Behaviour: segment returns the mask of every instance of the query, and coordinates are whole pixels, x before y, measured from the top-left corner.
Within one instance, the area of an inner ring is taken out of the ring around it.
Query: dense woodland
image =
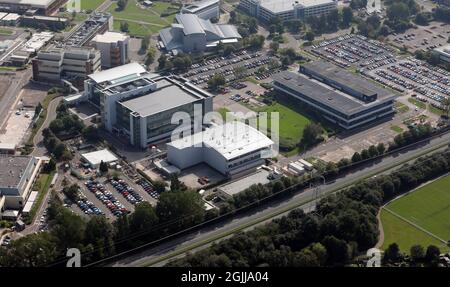
[[[207,249],[168,264],[168,266],[205,267],[269,266],[279,267],[290,266],[298,267],[305,266],[343,266],[354,262],[355,258],[369,248],[373,247],[377,242],[379,233],[376,215],[381,205],[385,202],[425,182],[450,171],[450,148],[431,156],[420,158],[413,164],[405,166],[392,174],[364,180],[342,192],[327,197],[319,202],[315,213],[306,214],[301,210],[292,211],[289,215],[258,228],[252,231],[238,234]],[[398,252],[393,245],[387,253],[386,262],[395,257]],[[432,254],[436,253],[435,247],[431,249]]]

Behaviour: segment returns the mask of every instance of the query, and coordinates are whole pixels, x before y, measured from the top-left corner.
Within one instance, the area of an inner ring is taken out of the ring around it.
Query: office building
[[[241,37],[234,26],[230,25],[213,24],[208,20],[201,19],[196,14],[176,14],[176,23],[171,25],[171,27],[163,29],[160,32],[161,45],[166,51],[191,53],[194,52],[202,52],[208,49],[216,47],[220,43],[227,44],[232,43],[236,43]]]
[[[101,66],[101,59],[100,52],[92,48],[86,47],[74,48],[76,47],[68,47],[66,48],[53,48],[43,51],[38,52],[37,57],[32,61],[33,71],[33,79],[37,81],[43,81],[58,82],[63,79],[68,80],[84,80],[87,76],[100,70]]]
[[[22,14],[29,10],[35,10],[37,14],[44,15],[50,15],[57,11],[63,4],[67,2],[67,0],[0,0],[0,11],[6,12],[10,12]]]
[[[11,156],[0,155],[0,210],[18,210],[23,207],[32,189],[34,183],[38,176],[40,169],[43,164],[43,160],[42,159],[30,156]]]
[[[58,17],[44,16],[34,15],[28,16],[24,15],[26,16],[22,16],[21,25],[27,27],[31,27],[38,28],[42,26],[43,25],[49,29],[52,30],[61,30],[68,26],[70,22],[69,19],[62,17]]]
[[[183,78],[175,76],[166,77],[150,73],[142,66],[137,63],[131,63],[89,75],[85,83],[85,91],[82,97],[99,109],[104,126],[108,131],[119,134],[128,138],[131,145],[146,148],[150,143],[167,138],[177,126],[171,123],[172,116],[177,112],[187,112],[192,119],[195,112],[201,109],[201,116],[208,112],[212,111],[212,95],[190,83]]]
[[[86,45],[90,41],[98,34],[104,33],[110,30],[113,30],[113,17],[110,13],[104,12],[103,13],[97,12],[93,12],[87,20],[82,23],[79,27],[64,39],[64,46],[80,47]]]
[[[363,78],[341,69],[327,62],[321,61],[301,65],[299,73],[284,71],[274,76],[274,89],[281,94],[290,97],[297,99],[320,112],[324,118],[346,129],[352,129],[374,121],[380,118],[394,115],[394,106],[395,94],[376,85]]]
[[[183,14],[194,14],[198,16],[200,18],[205,20],[216,19],[218,20],[220,16],[220,1],[218,0],[204,0],[202,1],[195,1],[185,5],[182,7],[181,12]]]
[[[91,43],[94,47],[100,51],[101,55],[101,65],[106,68],[110,68],[126,64],[129,62],[128,56],[129,50],[129,41],[130,37],[124,34],[115,32],[106,32],[106,33],[95,36]]]
[[[229,177],[264,164],[266,158],[271,158],[272,152],[273,141],[256,129],[239,121],[234,121],[222,125],[209,128],[202,132],[173,141],[167,145],[167,160],[180,169],[185,169],[200,163],[205,163],[221,173]]]
[[[331,0],[241,0],[239,4],[240,8],[250,15],[258,19],[267,23],[277,17],[283,21],[288,21],[296,19],[304,20],[310,16],[318,16],[329,13],[331,11],[337,9],[337,1]]]
[[[450,44],[448,44],[434,49],[433,52],[434,53],[438,55],[441,62],[446,64],[450,64]]]

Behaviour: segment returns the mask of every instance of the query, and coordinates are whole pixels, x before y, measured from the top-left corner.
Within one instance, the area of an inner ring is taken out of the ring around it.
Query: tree
[[[162,193],[156,207],[156,213],[161,222],[166,222],[174,220],[177,220],[170,226],[175,229],[184,228],[200,222],[203,220],[204,214],[204,204],[201,197],[196,191],[184,190],[183,191],[173,192],[171,191]]]
[[[66,196],[69,199],[73,202],[77,201],[79,197],[79,187],[77,184],[73,184],[70,186],[64,187],[62,191]]]
[[[352,21],[353,19],[353,12],[351,8],[349,7],[344,7],[342,10],[342,23],[344,27],[348,27]]]
[[[58,256],[58,254],[54,247],[55,247],[54,238],[47,232],[43,232],[41,233],[31,234],[13,241],[8,248],[0,248],[0,266],[5,267],[43,267],[53,262]]]
[[[371,145],[368,150],[370,158],[371,157],[373,157],[378,156],[379,152],[378,154],[378,150],[376,146],[372,145]]]
[[[293,261],[293,267],[319,267],[320,265],[319,261],[317,257],[310,249],[306,248],[304,249],[303,249],[299,252],[295,254]]]
[[[362,160],[365,160],[370,158],[370,155],[368,150],[367,149],[363,149],[365,150],[362,150],[361,155]]]
[[[442,102],[443,107],[444,105],[444,110],[446,113],[447,117],[449,117],[450,109],[450,97],[445,97],[443,101]]]
[[[149,65],[153,63],[155,59],[156,53],[157,52],[155,48],[153,47],[152,47],[148,49],[146,58],[145,63],[147,65]]]
[[[152,183],[154,187],[156,192],[161,193],[165,191],[166,183],[163,181],[155,180],[157,181],[153,181],[153,183]]]
[[[100,173],[104,174],[108,172],[108,164],[102,160],[100,163],[99,168]]]
[[[418,262],[424,259],[425,255],[425,251],[423,247],[420,245],[413,245],[410,249],[410,253],[411,257],[414,261]]]
[[[118,11],[122,11],[125,10],[126,7],[128,3],[128,0],[118,0],[117,5],[117,9]]]
[[[132,234],[144,231],[151,232],[153,227],[158,223],[158,218],[156,214],[155,209],[147,202],[142,202],[137,204],[134,212],[130,215],[129,224],[130,231]]]
[[[306,40],[310,42],[312,42],[314,40],[315,36],[314,32],[310,31],[308,31],[307,33],[306,31],[305,38]]]
[[[55,170],[56,170],[56,163],[54,159],[52,158],[50,158],[49,162],[45,164],[45,165],[43,169],[44,172],[46,173],[50,173]]]
[[[158,68],[159,69],[161,70],[162,69],[166,68],[167,64],[167,56],[165,54],[161,54],[158,60],[159,65]]]
[[[410,12],[408,6],[404,3],[398,2],[396,2],[391,5],[387,7],[386,13],[389,20],[394,22],[407,21],[409,16],[410,16]]]
[[[113,227],[109,221],[103,216],[95,216],[90,219],[86,225],[84,243],[87,245],[91,244],[94,248],[96,258],[102,258],[106,256],[114,254],[113,233]]]
[[[212,78],[208,80],[207,84],[209,89],[213,91],[217,91],[221,89],[226,83],[226,80],[224,76],[223,75],[215,74]]]
[[[377,146],[377,150],[379,155],[384,154],[384,153],[386,149],[384,144],[383,143],[379,143]]]
[[[424,13],[420,13],[415,16],[414,22],[419,25],[426,26],[429,24],[428,19],[428,18]]]
[[[142,39],[141,44],[141,48],[139,49],[144,52],[148,50],[150,43],[150,36],[146,36]]]
[[[437,247],[433,245],[429,245],[427,248],[425,256],[425,259],[430,265],[435,266],[439,263],[440,249]]]
[[[399,247],[397,243],[394,243],[390,244],[386,250],[385,250],[383,259],[386,261],[390,261],[394,262],[400,259],[400,252]]]
[[[129,25],[127,21],[121,21],[120,24],[120,31],[125,32],[129,32]]]
[[[307,147],[311,146],[317,143],[319,141],[324,139],[320,138],[324,131],[322,127],[319,125],[315,123],[309,123],[304,129],[302,138],[300,144]]]
[[[277,42],[271,42],[270,45],[270,49],[274,54],[278,51],[279,47],[279,43]]]
[[[355,152],[352,157],[351,160],[353,163],[356,163],[362,160],[361,155],[357,152]]]

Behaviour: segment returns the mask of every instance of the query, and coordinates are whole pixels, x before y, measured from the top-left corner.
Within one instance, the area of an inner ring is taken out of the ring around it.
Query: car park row
[[[118,217],[124,214],[130,213],[130,211],[125,208],[114,196],[111,192],[106,190],[106,187],[102,184],[95,181],[90,180],[85,183],[85,184],[88,189],[93,193],[94,193],[97,198],[110,210],[112,214]]]
[[[128,201],[132,204],[134,205],[138,203],[143,201],[142,197],[130,186],[124,181],[124,180],[121,179],[117,180],[111,180],[110,182],[113,187]]]
[[[140,179],[137,183],[151,196],[156,199],[158,199],[160,195],[159,194],[154,188],[152,184],[147,181],[143,179]]]

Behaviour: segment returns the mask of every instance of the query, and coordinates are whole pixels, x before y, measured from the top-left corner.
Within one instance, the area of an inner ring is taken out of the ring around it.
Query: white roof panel
[[[146,69],[141,65],[135,62],[120,66],[103,71],[99,72],[89,75],[89,79],[90,78],[96,82],[99,83],[110,81],[135,74],[139,74],[147,72],[146,71]]]
[[[92,165],[95,166],[99,165],[102,161],[106,163],[112,162],[117,160],[117,157],[107,149],[102,149],[104,150],[100,150],[93,152],[82,154],[82,157],[86,160]]]
[[[180,149],[182,149],[194,146],[205,147],[211,148],[222,155],[225,159],[229,160],[256,150],[272,146],[274,142],[258,130],[250,126],[238,121],[233,121],[220,126],[210,128],[202,132],[174,141],[168,144]]]

